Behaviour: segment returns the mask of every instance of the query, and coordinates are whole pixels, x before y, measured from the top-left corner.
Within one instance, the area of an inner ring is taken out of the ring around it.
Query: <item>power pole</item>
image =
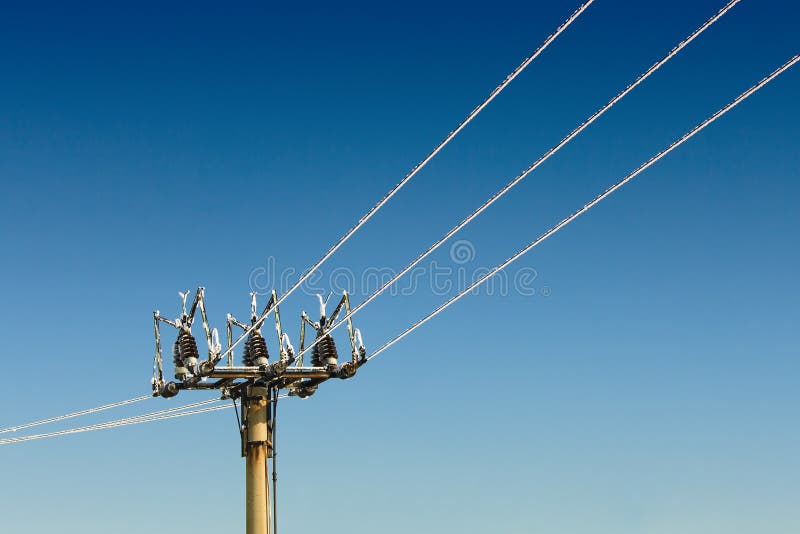
[[[169,398],[178,395],[183,390],[219,390],[222,399],[239,399],[241,403],[241,453],[246,463],[246,534],[277,534],[275,447],[274,439],[276,406],[280,391],[284,391],[283,396],[311,397],[321,384],[333,378],[348,379],[354,376],[358,368],[366,362],[366,350],[359,330],[351,322],[349,297],[345,292],[329,317],[326,312],[327,301],[319,294],[320,319],[313,322],[304,311],[300,316],[300,347],[297,355],[281,325],[277,294],[274,290],[261,315],[256,313],[255,294],[251,294],[250,325],[242,323],[229,313],[226,324],[228,348],[223,352],[219,342],[217,330],[210,327],[206,313],[204,288],[200,287],[195,293],[193,303],[187,308],[188,291],[180,294],[182,301],[181,314],[173,321],[154,311],[155,358],[152,384],[154,396]],[[174,382],[164,380],[160,327],[163,323],[179,331],[173,346]],[[339,363],[338,349],[330,332],[339,324],[346,324],[352,357],[343,363]],[[262,330],[266,317],[270,312],[274,315],[277,338],[278,358],[271,358]],[[208,358],[201,357],[191,328],[198,310],[208,348]],[[242,366],[235,366],[233,350],[240,340],[244,340]],[[314,341],[306,346],[306,328],[314,329]],[[268,460],[272,457],[272,490],[268,478]],[[233,341],[232,328],[238,328],[243,331],[238,340]],[[303,354],[310,352],[310,365],[304,365]],[[336,318],[343,313],[344,317],[336,324]],[[227,355],[227,365],[221,363]]]
[[[242,432],[243,448],[246,464],[246,534],[271,534],[270,521],[271,516],[270,491],[267,476],[267,459],[272,454],[271,416],[270,418],[272,397],[270,389],[262,386],[248,386],[242,398],[245,416]]]

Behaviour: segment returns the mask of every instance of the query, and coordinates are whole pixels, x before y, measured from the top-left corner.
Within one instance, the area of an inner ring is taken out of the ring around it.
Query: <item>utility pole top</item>
[[[157,309],[153,314],[155,345],[152,385],[153,395],[165,398],[174,397],[184,390],[218,390],[221,397],[240,401],[241,449],[246,465],[246,534],[277,534],[276,497],[276,450],[274,440],[278,398],[282,396],[308,397],[314,394],[320,385],[332,378],[351,379],[367,359],[361,332],[352,325],[349,295],[344,293],[331,314],[327,315],[327,305],[331,295],[325,298],[318,294],[320,316],[318,321],[312,321],[304,311],[300,315],[299,350],[297,354],[281,324],[277,293],[273,290],[261,314],[257,313],[257,293],[250,293],[249,325],[239,321],[231,314],[226,314],[227,348],[222,352],[217,329],[210,327],[206,311],[204,287],[199,287],[195,292],[191,305],[187,307],[190,291],[180,292],[180,314],[175,320],[165,319]],[[165,381],[161,339],[161,324],[167,325],[178,331],[173,346],[174,380]],[[340,364],[332,329],[346,323],[352,357]],[[274,315],[276,338],[277,357],[271,357],[262,329],[269,313]],[[198,309],[207,346],[207,357],[201,356],[192,328]],[[234,365],[234,349],[243,341],[241,366]],[[306,332],[309,327],[314,330],[314,340],[306,347]],[[272,491],[267,478],[269,458],[272,459]],[[310,365],[304,365],[304,355],[310,352]],[[240,334],[234,341],[233,330],[239,328]],[[343,318],[336,322],[343,311]],[[226,356],[225,364],[219,365]]]

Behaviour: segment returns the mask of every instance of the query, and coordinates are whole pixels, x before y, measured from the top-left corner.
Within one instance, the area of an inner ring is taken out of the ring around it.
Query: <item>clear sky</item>
[[[800,531],[798,295],[800,201],[800,72],[793,69],[514,266],[510,273],[527,272],[526,288],[468,297],[363,368],[353,381],[326,384],[312,400],[282,402],[279,433],[281,531],[338,533],[461,532],[624,534],[790,533]],[[264,271],[304,270],[417,162],[577,7],[579,2],[500,2],[486,3],[169,3],[157,2],[5,3],[0,20],[0,206],[2,387],[0,427],[148,393],[153,350],[151,310],[173,317],[178,313],[177,291],[204,285],[212,323],[222,328],[226,312],[246,316],[250,287]],[[397,270],[588,116],[720,8],[725,1],[598,1],[324,267],[319,287],[326,287],[334,273]],[[0,447],[0,531],[136,534],[147,531],[209,533],[243,531],[244,468],[232,409],[207,415]],[[459,285],[457,276],[495,265],[799,51],[800,9],[788,0],[746,0],[461,234],[472,256],[456,265],[449,294]],[[412,292],[383,296],[356,318],[369,348],[376,347],[446,298],[423,276]],[[171,400],[156,399],[73,424],[91,423],[211,397],[189,391]],[[308,290],[288,298],[280,311],[296,345],[299,311],[317,309]],[[448,245],[432,256],[428,270],[454,266]],[[352,299],[363,300],[365,287],[358,281]]]

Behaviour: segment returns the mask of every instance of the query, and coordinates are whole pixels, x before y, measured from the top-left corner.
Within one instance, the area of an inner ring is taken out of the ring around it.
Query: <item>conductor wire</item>
[[[347,241],[404,186],[423,168],[495,98],[535,59],[595,1],[587,0],[576,10],[529,56],[498,85],[481,104],[471,111],[467,117],[451,132],[419,163],[376,204],[351,228],[314,264],[278,299],[272,307],[264,311],[254,324],[248,328],[217,358],[221,359],[227,355],[252,331],[260,327],[272,309],[274,309],[295,291],[324,263]]]
[[[330,327],[328,331],[332,331],[340,326],[365,307],[427,257],[435,251],[453,236],[476,218],[536,169],[582,132],[644,81],[735,6],[740,0],[732,0],[694,31],[661,59],[655,63],[603,106],[572,131],[557,144],[548,150],[537,160],[469,215],[428,248],[415,259],[354,308],[339,321]],[[317,339],[300,353],[300,357],[314,347],[321,340]]]
[[[209,404],[213,402],[220,402],[218,398],[212,400],[183,406],[113,421],[47,433],[1,439],[0,440],[0,445],[23,442],[85,432],[162,420],[208,412],[227,408],[227,403],[223,406],[213,406],[209,408],[202,408],[191,410],[185,410],[191,407]]]
[[[81,416],[88,415],[139,402],[152,398],[154,398],[150,395],[144,395],[138,397],[96,407],[78,411],[59,416],[10,427],[0,430],[0,433],[14,432],[25,429],[41,425],[58,422],[69,419]]]
[[[463,291],[451,298],[402,332],[381,346],[367,358],[367,362],[376,357],[406,336],[465,296],[563,228],[630,181],[711,124],[794,65],[800,60],[800,54],[794,57],[685,134],[666,148],[652,157],[635,170],[551,228],[546,232],[503,262],[481,277]]]
[[[136,424],[152,422],[228,409],[229,405],[221,399],[210,399],[176,407],[122,419],[42,434],[15,437],[0,439],[0,445],[24,442],[73,434],[120,427]],[[224,403],[217,406],[206,406],[215,403]],[[279,397],[284,398],[289,395],[282,395]]]

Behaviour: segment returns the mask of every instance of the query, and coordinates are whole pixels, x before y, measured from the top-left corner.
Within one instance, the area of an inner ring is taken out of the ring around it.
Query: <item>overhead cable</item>
[[[641,74],[624,89],[615,96],[572,131],[557,144],[548,150],[525,170],[492,196],[474,211],[423,252],[414,260],[401,270],[336,323],[329,328],[329,332],[334,330],[343,324],[366,306],[452,237],[481,214],[536,169],[620,101],[636,87],[665,64],[742,0],[731,0],[713,16],[672,49],[662,58]],[[300,356],[313,349],[322,337],[304,349]]]
[[[41,425],[58,422],[80,416],[88,415],[150,399],[153,395],[144,395],[138,397],[96,407],[78,411],[59,416],[10,427],[0,430],[0,433],[4,433],[13,432]]]
[[[662,151],[655,155],[632,172],[586,204],[581,208],[565,218],[546,232],[480,278],[468,287],[414,323],[405,330],[381,346],[369,356],[367,360],[373,359],[409,334],[481,285],[547,239],[559,231],[574,220],[630,181],[708,126],[787,70],[800,60],[800,55],[796,55],[790,60],[685,134]]]
[[[143,423],[159,421],[191,415],[201,414],[231,408],[224,399],[210,399],[180,406],[107,422],[40,434],[0,439],[0,445],[24,442],[73,434],[120,427]],[[285,398],[289,395],[282,395],[278,398]],[[221,404],[217,406],[206,406],[214,404]]]
[[[274,306],[264,311],[254,323],[243,331],[240,335],[218,358],[222,359],[227,355],[248,335],[254,330],[259,328],[270,312],[274,309],[294,292],[347,241],[404,186],[423,168],[496,97],[535,59],[595,1],[587,0],[575,11],[529,56],[500,83],[486,98],[482,103],[472,110],[466,118],[451,132],[419,163],[376,204],[371,208],[315,263],[276,301]]]
[[[200,406],[222,402],[220,399],[213,399],[204,401],[130,417],[112,421],[46,433],[0,439],[0,445],[23,442],[78,433],[117,427],[146,422],[155,421],[199,413],[203,413],[217,409],[229,408],[227,402],[222,406],[208,408],[196,409]]]

